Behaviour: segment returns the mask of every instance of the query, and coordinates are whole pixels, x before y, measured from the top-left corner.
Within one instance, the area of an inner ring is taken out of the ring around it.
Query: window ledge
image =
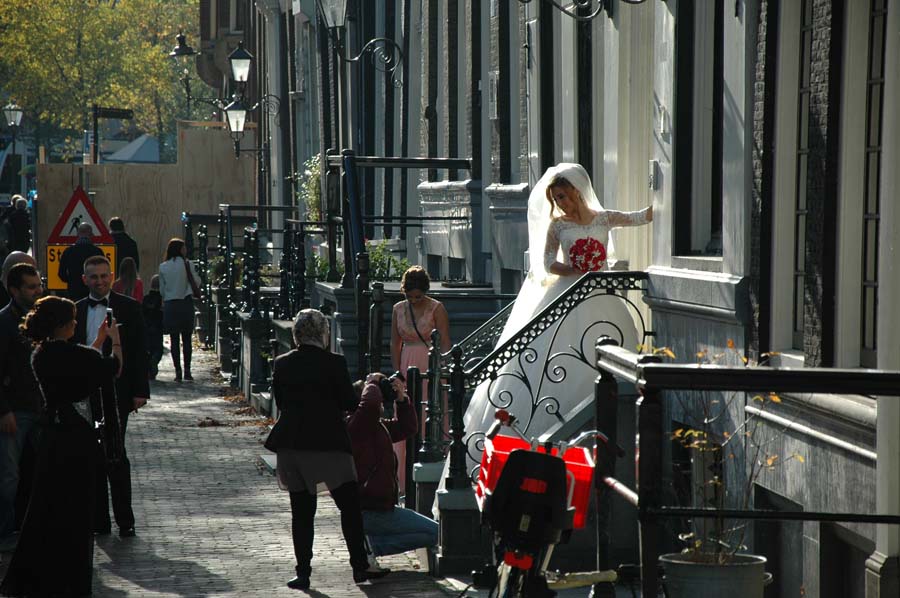
[[[792,350],[777,351],[778,355],[772,355],[770,359],[770,363],[772,367],[778,367],[801,368],[805,367],[805,354],[801,351],[790,349]]]
[[[723,272],[723,260],[722,256],[672,256],[671,267],[708,272]]]

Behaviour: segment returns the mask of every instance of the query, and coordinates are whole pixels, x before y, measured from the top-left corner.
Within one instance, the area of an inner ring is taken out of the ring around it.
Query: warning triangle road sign
[[[77,229],[80,223],[87,223],[91,225],[93,230],[92,240],[95,244],[115,242],[99,214],[90,201],[87,194],[82,187],[78,185],[63,211],[46,242],[50,244],[70,244],[75,242],[77,238]]]

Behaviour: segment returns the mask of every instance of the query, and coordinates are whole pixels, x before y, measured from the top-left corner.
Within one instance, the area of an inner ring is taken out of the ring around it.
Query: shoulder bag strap
[[[190,265],[187,259],[183,259],[183,262],[188,282],[189,282],[194,297],[199,299],[202,295],[201,292],[194,278],[191,270]]]
[[[428,342],[426,341],[418,330],[415,317],[411,303],[407,300],[407,304],[414,329],[417,335],[424,344],[428,346]]]

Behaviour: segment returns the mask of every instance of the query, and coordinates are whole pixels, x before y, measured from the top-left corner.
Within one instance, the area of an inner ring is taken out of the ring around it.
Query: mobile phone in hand
[[[106,310],[106,322],[108,327],[112,327],[113,323],[113,312],[112,308],[107,307]]]

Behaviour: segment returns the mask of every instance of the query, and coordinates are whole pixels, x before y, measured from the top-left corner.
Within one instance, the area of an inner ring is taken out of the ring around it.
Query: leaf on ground
[[[225,425],[220,421],[210,417],[206,417],[198,421],[197,426],[200,427],[217,427]]]
[[[258,415],[257,409],[252,405],[248,405],[231,412],[235,415]]]

